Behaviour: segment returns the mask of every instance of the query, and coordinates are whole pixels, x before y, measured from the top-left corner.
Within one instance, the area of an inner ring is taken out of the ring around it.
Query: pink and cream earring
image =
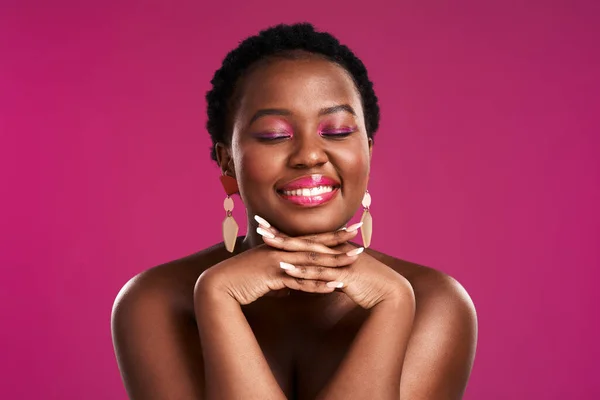
[[[364,210],[361,220],[362,224],[361,228],[361,232],[363,243],[364,248],[368,248],[370,246],[372,234],[373,227],[372,226],[373,222],[372,217],[370,211],[371,200],[371,196],[367,189],[363,198],[362,203]]]
[[[224,208],[226,212],[226,217],[223,222],[222,226],[223,238],[226,249],[230,252],[233,252],[236,243],[239,227],[232,215],[232,211],[234,207],[234,202],[231,196],[239,191],[236,179],[228,175],[222,175],[220,179],[227,196],[224,202]]]

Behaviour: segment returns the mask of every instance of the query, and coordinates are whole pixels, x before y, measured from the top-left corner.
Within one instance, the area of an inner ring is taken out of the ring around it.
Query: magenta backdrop
[[[0,14],[0,170],[2,174],[1,259],[1,399],[126,399],[114,356],[110,333],[110,311],[117,292],[128,279],[146,268],[193,253],[220,240],[223,197],[216,166],[209,160],[204,95],[224,55],[243,38],[275,23],[308,21],[335,34],[365,61],[381,102],[382,120],[374,151],[371,190],[375,223],[374,247],[404,259],[437,268],[457,278],[471,294],[479,314],[479,348],[465,399],[599,399],[598,292],[600,175],[599,102],[598,1],[528,2],[495,1],[437,2],[370,1],[366,4],[309,2],[228,1],[209,6],[197,1],[149,3],[135,1],[87,2],[2,2]],[[238,221],[244,219],[240,201],[236,199]]]

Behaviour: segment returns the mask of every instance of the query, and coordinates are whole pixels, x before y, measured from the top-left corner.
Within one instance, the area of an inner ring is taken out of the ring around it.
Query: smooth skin
[[[116,356],[127,392],[134,399],[460,399],[466,387],[474,359],[477,337],[476,311],[470,298],[458,281],[438,271],[368,249],[357,254],[358,245],[351,243],[360,230],[343,230],[358,209],[368,184],[372,145],[366,134],[360,97],[349,74],[341,67],[315,55],[300,53],[297,59],[275,58],[257,63],[238,84],[231,110],[231,140],[216,147],[222,173],[236,177],[249,219],[247,235],[238,239],[234,253],[226,252],[222,243],[188,257],[152,268],[129,281],[118,294],[112,313],[112,330]],[[317,207],[301,207],[283,199],[277,189],[291,180],[311,174],[323,174],[341,182],[340,192],[330,201]],[[265,222],[259,235],[256,214]],[[328,287],[327,282],[343,282],[343,287]],[[293,269],[281,269],[281,262],[297,267]]]

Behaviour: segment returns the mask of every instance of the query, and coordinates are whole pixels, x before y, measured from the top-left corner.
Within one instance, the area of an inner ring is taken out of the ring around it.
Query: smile
[[[312,174],[314,175],[303,176],[293,180],[277,188],[277,192],[281,198],[296,205],[307,207],[312,207],[321,205],[328,202],[334,198],[339,191],[340,185],[337,180],[320,174]]]
[[[313,207],[322,205],[332,200],[339,191],[339,188],[335,188],[331,186],[322,187],[304,188],[287,191],[278,191],[279,196],[286,201],[304,207]]]
[[[334,190],[334,186],[318,186],[320,187],[305,188],[301,188],[293,190],[283,191],[282,190],[282,194],[286,196],[296,196],[309,197],[316,196],[331,192]]]

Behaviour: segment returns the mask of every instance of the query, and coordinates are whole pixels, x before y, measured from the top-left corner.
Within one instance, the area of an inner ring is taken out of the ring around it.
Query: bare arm
[[[143,275],[133,279],[124,286],[117,297],[112,311],[112,332],[114,348],[123,381],[130,399],[135,400],[170,400],[205,399],[203,392],[203,367],[200,343],[197,336],[197,329],[191,317],[188,321],[174,310],[171,297],[152,282],[152,278]]]
[[[477,320],[475,308],[470,297],[462,285],[452,278],[438,273],[430,275],[425,283],[419,287],[422,292],[417,303],[418,316],[415,321],[404,364],[401,387],[401,398],[415,400],[457,400],[462,398],[468,382],[475,356],[477,339]]]
[[[369,316],[359,331],[350,349],[332,379],[316,398],[320,400],[345,399],[366,399],[375,397],[382,400],[399,398],[399,389],[404,357],[412,328],[415,309],[414,295],[408,283],[397,297],[385,300],[373,307]]]
[[[203,356],[205,365],[206,399],[255,399],[259,400],[286,399],[285,395],[278,384],[246,319],[242,312],[240,304],[225,292],[214,286],[210,280],[210,275],[205,272],[197,282],[194,292],[194,298],[197,322],[200,339],[203,344]]]
[[[460,284],[448,276],[434,275],[426,285],[428,294],[423,294],[415,305],[419,310],[418,316],[412,322],[410,310],[400,302],[383,302],[375,307],[356,337],[349,352],[333,378],[320,394],[319,400],[369,398],[376,394],[377,399],[446,400],[462,399],[472,367],[477,337],[477,327],[475,310],[472,301]]]

